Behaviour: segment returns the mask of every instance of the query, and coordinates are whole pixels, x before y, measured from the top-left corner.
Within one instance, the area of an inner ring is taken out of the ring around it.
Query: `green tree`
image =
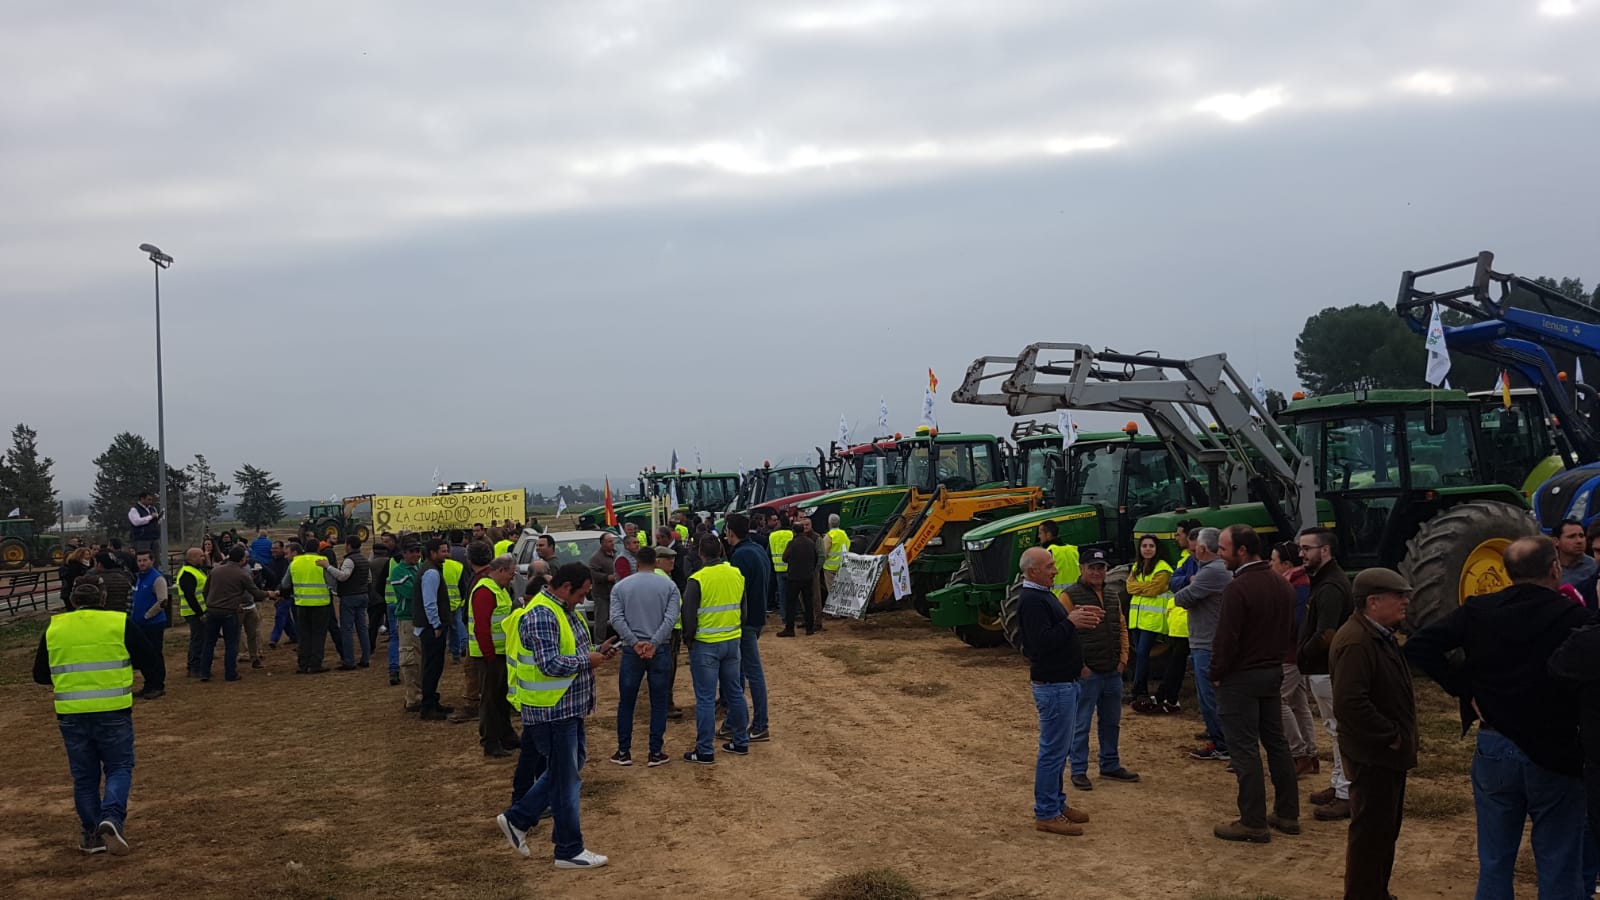
[[[274,524],[285,515],[285,503],[281,493],[281,484],[272,478],[270,472],[245,464],[233,476],[240,489],[241,499],[235,510],[236,517],[249,528],[259,528]]]
[[[230,484],[219,480],[203,454],[195,454],[195,461],[184,468],[189,481],[184,494],[186,524],[199,523],[202,533],[208,532],[210,524],[219,516],[222,503],[232,489]]]
[[[1421,336],[1414,335],[1389,305],[1378,303],[1325,309],[1309,318],[1297,339],[1294,353],[1296,373],[1303,385],[1314,395],[1348,391],[1362,383],[1381,388],[1423,387],[1426,355]]]
[[[158,489],[159,451],[141,436],[130,432],[124,432],[115,436],[106,450],[94,460],[97,473],[88,514],[91,524],[114,536],[125,536],[132,529],[127,517],[128,509],[142,491],[154,492]],[[188,484],[188,476],[181,470],[167,465],[168,491],[164,509],[179,509],[178,499]]]
[[[37,445],[37,432],[26,425],[18,423],[12,431],[12,446],[0,461],[0,516],[18,507],[22,514],[33,519],[38,530],[46,530],[57,523],[56,491],[53,485],[53,459],[40,456]]]

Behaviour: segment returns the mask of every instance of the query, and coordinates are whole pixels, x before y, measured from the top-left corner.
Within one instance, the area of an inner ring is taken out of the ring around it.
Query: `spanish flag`
[[[935,393],[937,392],[938,380],[930,366],[928,370],[929,386],[929,391]]]
[[[605,478],[604,495],[604,501],[606,524],[609,527],[614,527],[618,524],[614,508],[612,496],[609,485],[609,478]]]

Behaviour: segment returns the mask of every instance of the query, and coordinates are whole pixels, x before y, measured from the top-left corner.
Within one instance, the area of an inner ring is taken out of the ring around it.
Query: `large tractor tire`
[[[319,523],[316,529],[318,536],[336,546],[343,538],[343,527],[339,521],[332,519],[327,519]]]
[[[1406,621],[1412,629],[1424,627],[1459,606],[1467,597],[1498,591],[1510,585],[1502,560],[1504,549],[1516,539],[1538,534],[1537,524],[1525,510],[1511,504],[1482,500],[1463,503],[1445,510],[1426,522],[1409,542],[1399,571],[1414,588]]]
[[[954,630],[963,642],[972,647],[979,648],[1002,646],[1007,642],[1007,636],[1002,624],[1002,616],[990,617],[980,613],[976,624],[957,626]],[[952,585],[970,583],[971,579],[970,567],[964,561],[951,576],[948,583]]]
[[[365,544],[370,542],[372,534],[371,529],[369,524],[363,522],[356,525],[354,529],[355,536]]]
[[[25,542],[15,538],[8,538],[0,541],[0,569],[8,570],[24,568],[28,563],[29,551]]]
[[[1000,618],[1004,634],[1008,643],[1019,653],[1023,653],[1023,645],[1018,614],[1020,603],[1020,596],[1018,592],[1021,582],[1020,577],[1008,588],[1002,601]]]
[[[49,549],[46,555],[49,565],[60,566],[64,564],[66,555],[64,549],[60,543],[55,543],[50,545]]]

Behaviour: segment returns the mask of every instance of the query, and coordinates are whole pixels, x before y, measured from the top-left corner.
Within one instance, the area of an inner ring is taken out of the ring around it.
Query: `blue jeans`
[[[630,753],[636,707],[640,685],[648,678],[650,706],[649,737],[649,751],[653,754],[662,753],[670,696],[671,656],[666,647],[661,647],[653,658],[647,661],[639,657],[630,645],[623,648],[618,675],[619,699],[617,714],[617,750]]]
[[[1477,839],[1480,870],[1475,900],[1510,900],[1513,896],[1514,868],[1526,819],[1532,817],[1532,842],[1540,900],[1564,900],[1589,897],[1591,893],[1582,883],[1586,812],[1584,791],[1580,777],[1559,775],[1530,761],[1512,741],[1496,731],[1480,729],[1472,767],[1472,780],[1477,822]]]
[[[582,718],[574,717],[553,722],[525,725],[522,738],[523,752],[526,756],[530,747],[547,762],[547,767],[535,783],[504,814],[511,824],[522,830],[531,830],[538,822],[541,814],[547,807],[552,811],[553,825],[551,838],[557,859],[570,859],[585,850],[580,821],[580,772],[587,759],[584,723]]]
[[[340,599],[340,628],[342,638],[340,644],[341,661],[347,665],[354,664],[355,651],[358,645],[360,652],[359,663],[369,664],[371,650],[368,626],[368,602],[365,595]]]
[[[1210,678],[1209,669],[1212,653],[1209,649],[1195,649],[1191,647],[1190,655],[1194,665],[1196,693],[1203,721],[1210,740],[1218,750],[1226,751],[1226,746],[1217,713],[1217,706],[1215,688]]]
[[[85,836],[93,834],[101,821],[110,820],[121,828],[126,819],[132,772],[135,763],[133,722],[129,710],[58,715],[58,725],[63,737],[72,778],[74,803]],[[104,779],[104,790],[102,795],[102,774]]]
[[[271,643],[277,643],[285,634],[290,641],[297,641],[297,630],[294,623],[292,603],[286,600],[280,600],[275,606],[274,624],[269,639]]]
[[[1068,805],[1064,787],[1064,779],[1069,750],[1074,738],[1080,689],[1077,681],[1054,683],[1031,683],[1032,690],[1039,717],[1040,735],[1034,787],[1035,819],[1051,819],[1059,817]]]
[[[1135,698],[1151,696],[1148,690],[1148,680],[1149,658],[1155,644],[1161,636],[1155,632],[1135,629],[1130,631],[1130,637],[1134,643],[1134,667],[1132,689]]]
[[[237,659],[240,634],[240,626],[238,614],[230,611],[208,610],[205,615],[205,636],[201,650],[202,654],[200,672],[202,677],[209,678],[211,673],[214,660],[216,640],[220,634],[224,641],[224,674],[227,681],[238,680]]]
[[[1098,710],[1099,772],[1112,772],[1122,768],[1118,749],[1122,701],[1122,676],[1118,672],[1093,674],[1087,678],[1080,678],[1073,739],[1070,752],[1071,772],[1075,775],[1086,775],[1088,768],[1089,734],[1091,723]]]
[[[453,658],[458,661],[468,653],[468,638],[465,620],[465,606],[455,609],[452,615],[454,628],[453,637],[449,646]]]
[[[388,636],[388,663],[390,674],[399,674],[399,659],[400,637],[397,628],[395,609],[395,604],[388,603],[386,613],[386,624]]]
[[[763,732],[769,729],[767,688],[759,652],[758,641],[762,629],[758,626],[753,628],[747,625],[743,629],[740,640],[740,664],[742,681],[749,687],[752,710],[750,731]]]
[[[741,685],[740,642],[733,640],[710,643],[695,640],[690,645],[690,665],[696,701],[696,752],[703,757],[713,757],[713,742],[715,730],[715,704],[719,686],[727,709],[727,719],[733,734],[732,743],[739,748],[749,745],[748,710]]]
[[[785,603],[785,589],[786,573],[780,572],[775,575],[775,588],[773,602],[769,607],[769,611],[780,612],[786,608]]]

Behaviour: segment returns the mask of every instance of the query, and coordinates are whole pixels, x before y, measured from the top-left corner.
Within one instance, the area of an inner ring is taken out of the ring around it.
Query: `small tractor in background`
[[[61,565],[66,558],[60,536],[36,530],[34,519],[15,517],[0,520],[0,570],[12,570],[24,568],[31,564],[37,566]]]
[[[358,518],[354,513],[363,504],[370,505],[373,495],[368,494],[344,498],[340,503],[318,504],[310,506],[307,517],[299,524],[301,533],[309,529],[319,537],[335,544],[352,535],[360,539],[364,544],[370,542],[372,535],[370,520]]]

